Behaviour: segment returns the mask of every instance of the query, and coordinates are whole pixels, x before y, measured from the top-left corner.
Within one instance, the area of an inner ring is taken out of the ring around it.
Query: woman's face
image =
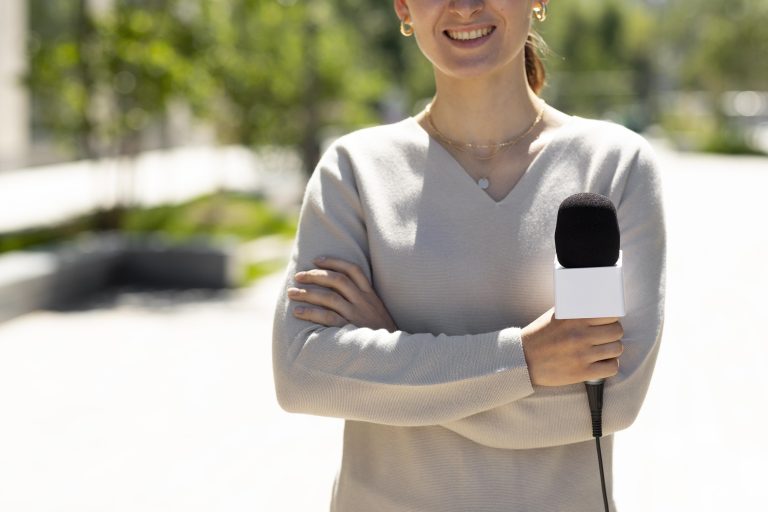
[[[521,66],[524,58],[523,50],[530,26],[533,0],[394,0],[396,13],[400,19],[409,17],[412,23],[419,48],[439,73],[458,78],[477,77]]]

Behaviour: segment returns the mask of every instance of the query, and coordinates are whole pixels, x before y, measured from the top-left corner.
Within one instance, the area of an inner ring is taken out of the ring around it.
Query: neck
[[[526,76],[506,77],[490,77],[459,79],[436,73],[435,80],[437,91],[431,107],[431,113],[434,123],[442,133],[454,140],[475,144],[492,144],[512,138],[528,129],[536,118],[543,105],[527,84]]]

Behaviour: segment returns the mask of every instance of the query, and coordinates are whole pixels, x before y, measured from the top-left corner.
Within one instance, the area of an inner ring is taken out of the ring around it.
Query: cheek
[[[529,24],[532,18],[533,0],[509,0],[499,2],[497,11],[506,19],[511,23],[516,25],[524,25]]]
[[[420,35],[418,31],[414,34],[415,41],[422,55],[434,65],[436,63],[434,57],[439,51],[438,45],[431,34],[422,34]]]

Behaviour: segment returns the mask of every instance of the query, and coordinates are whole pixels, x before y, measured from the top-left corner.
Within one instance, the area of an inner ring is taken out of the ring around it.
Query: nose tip
[[[483,9],[484,3],[482,0],[451,0],[450,8],[454,12],[466,18],[468,18],[478,13]]]

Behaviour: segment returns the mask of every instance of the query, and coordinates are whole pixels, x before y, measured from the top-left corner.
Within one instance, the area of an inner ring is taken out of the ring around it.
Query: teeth
[[[493,28],[485,28],[483,29],[467,31],[447,31],[447,33],[451,39],[460,40],[471,40],[486,36],[492,32]]]

